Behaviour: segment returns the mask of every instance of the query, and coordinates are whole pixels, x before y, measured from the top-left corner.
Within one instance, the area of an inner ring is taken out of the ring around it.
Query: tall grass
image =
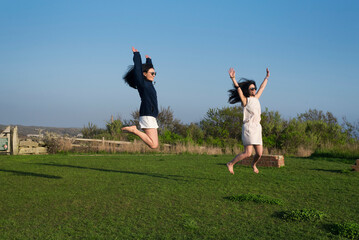
[[[312,155],[312,157],[319,157],[334,158],[338,158],[345,159],[351,161],[355,159],[359,159],[359,144],[355,143],[355,144],[336,145],[330,144],[326,144],[320,148],[315,151]]]
[[[199,154],[218,155],[225,154],[237,154],[243,151],[242,147],[237,146],[220,148],[221,147],[209,146],[203,146],[190,142],[186,143],[164,144],[160,144],[159,149],[151,149],[145,144],[141,141],[136,139],[132,142],[121,144],[106,143],[90,142],[78,144],[73,144],[74,140],[70,138],[52,138],[46,142],[49,149],[49,153],[73,152],[82,153],[151,153],[180,154],[184,153]]]

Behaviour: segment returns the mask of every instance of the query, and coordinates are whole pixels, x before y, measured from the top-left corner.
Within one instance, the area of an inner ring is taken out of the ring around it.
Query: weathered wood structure
[[[0,154],[5,154],[10,155],[11,153],[11,127],[9,126],[5,128],[5,130],[1,133],[0,134]]]

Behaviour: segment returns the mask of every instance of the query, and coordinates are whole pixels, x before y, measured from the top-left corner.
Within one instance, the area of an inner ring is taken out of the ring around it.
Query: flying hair
[[[238,84],[241,89],[243,93],[246,98],[249,97],[249,93],[248,89],[251,84],[254,84],[256,88],[256,84],[254,80],[250,80],[245,78],[241,78],[238,82]],[[234,104],[239,102],[243,103],[242,102],[239,95],[237,90],[233,84],[233,89],[228,90],[229,96],[228,102],[231,104]]]
[[[136,77],[134,67],[134,65],[130,65],[127,71],[123,77],[124,80],[126,84],[127,84],[131,87],[135,89],[137,89],[136,81]],[[154,68],[152,64],[142,64],[142,72],[146,72],[147,73],[149,69]]]

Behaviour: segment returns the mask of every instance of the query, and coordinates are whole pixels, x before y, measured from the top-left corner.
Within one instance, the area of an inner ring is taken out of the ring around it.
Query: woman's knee
[[[251,152],[249,151],[245,151],[243,154],[245,158],[250,157],[251,156]]]
[[[262,157],[262,153],[263,153],[262,149],[256,149],[256,152],[255,157],[260,158]]]
[[[152,149],[157,149],[159,145],[158,143],[153,143],[148,146]]]

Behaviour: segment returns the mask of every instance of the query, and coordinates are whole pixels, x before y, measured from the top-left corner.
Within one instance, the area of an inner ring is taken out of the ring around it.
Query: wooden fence
[[[80,142],[81,143],[99,143],[103,145],[104,147],[106,144],[121,145],[127,145],[132,144],[132,142],[124,141],[123,141],[105,140],[104,138],[100,139],[92,139],[74,138],[67,138],[74,142],[72,145],[75,146],[81,146]],[[79,144],[75,144],[75,142],[79,142],[77,143]]]

